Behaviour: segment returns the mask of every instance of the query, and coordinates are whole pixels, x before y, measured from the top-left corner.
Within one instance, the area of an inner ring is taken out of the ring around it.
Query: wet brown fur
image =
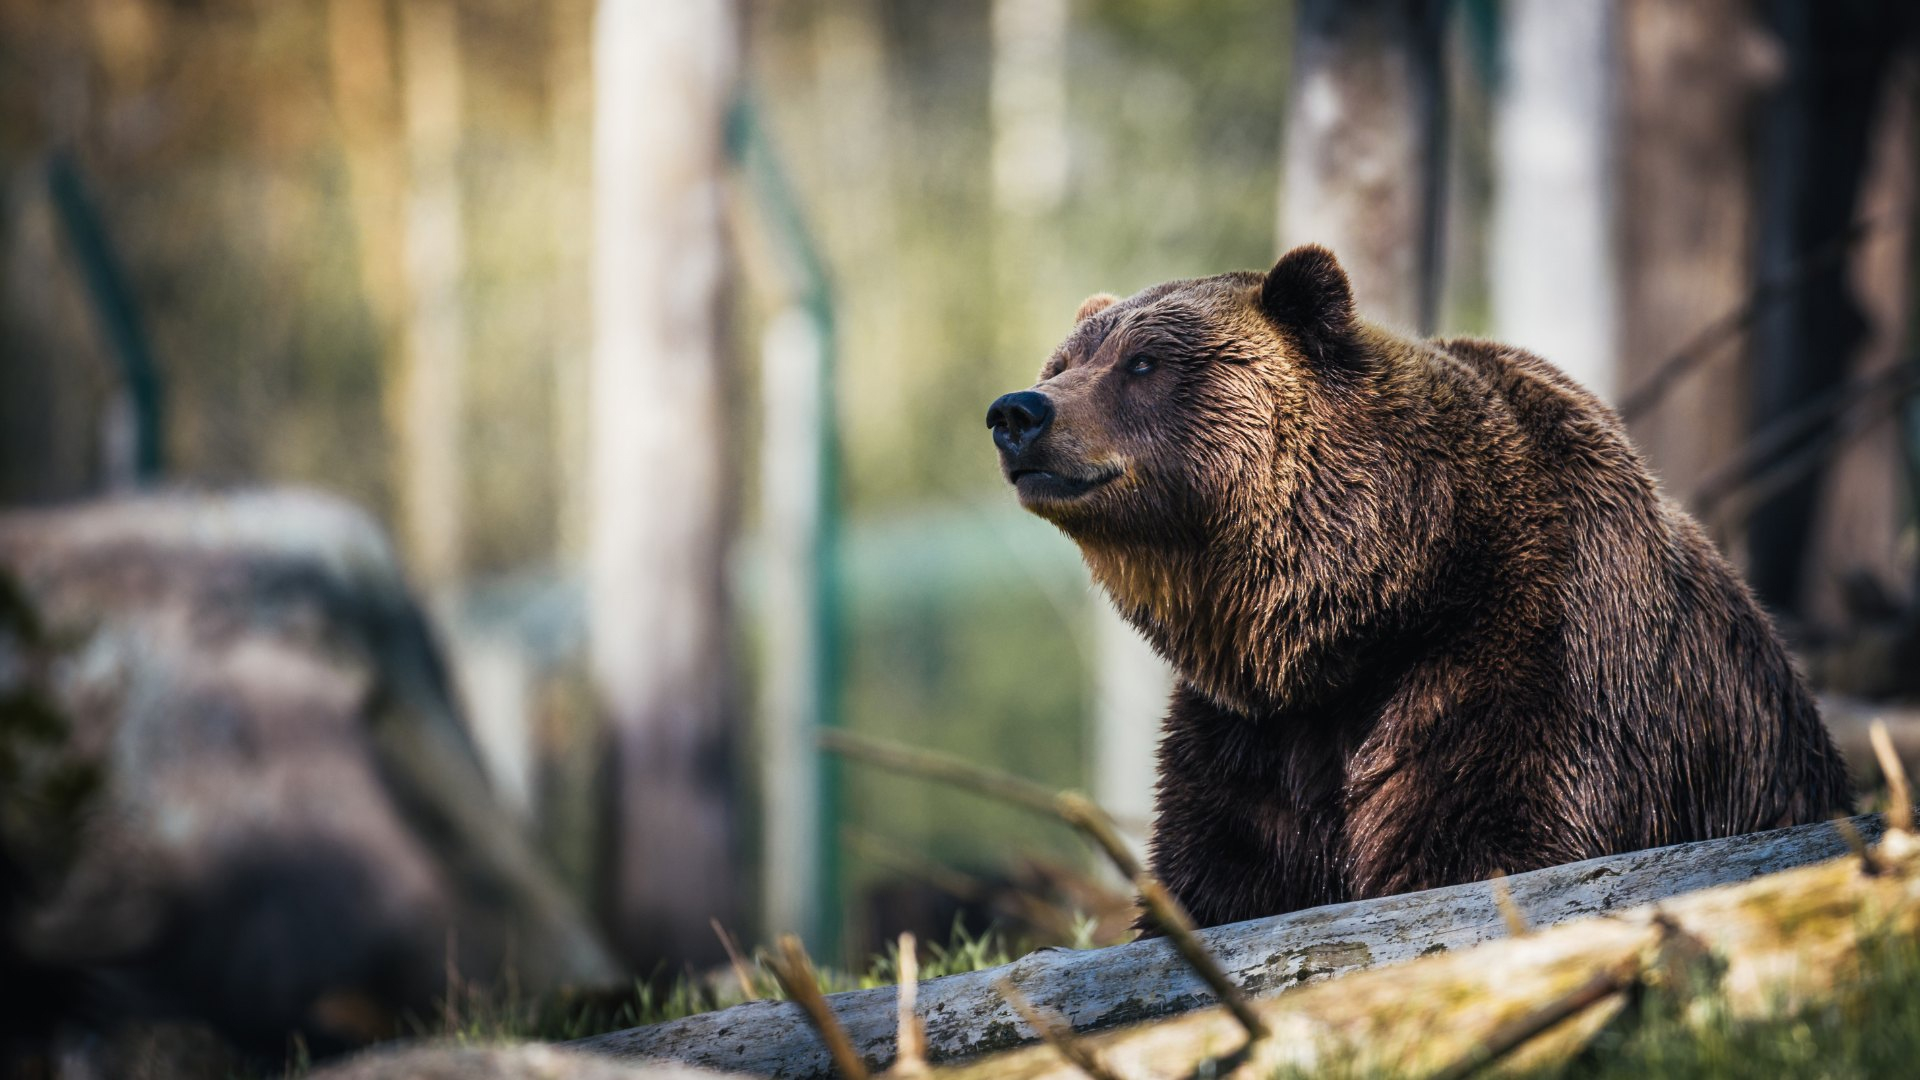
[[[1158,285],[1123,301],[1093,297],[1035,386],[1056,408],[1047,432],[1002,467],[1112,480],[1073,496],[1023,478],[1021,501],[1077,540],[1097,582],[1179,672],[1161,746],[1153,867],[1203,926],[1465,881],[1612,853],[1824,819],[1850,807],[1844,765],[1768,618],[1694,521],[1662,496],[1612,411],[1540,358],[1490,341],[1410,339],[1356,319],[1345,275],[1324,248],[1294,250],[1271,270]]]

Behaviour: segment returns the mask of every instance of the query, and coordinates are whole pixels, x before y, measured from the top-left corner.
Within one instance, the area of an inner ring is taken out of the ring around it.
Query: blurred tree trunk
[[[548,87],[549,105],[553,266],[548,309],[554,376],[553,426],[559,490],[558,549],[562,563],[576,566],[586,555],[590,497],[587,475],[591,293],[590,270],[593,224],[588,194],[592,181],[593,82],[592,67],[593,0],[552,0],[549,22],[552,37]]]
[[[1789,415],[1843,382],[1860,361],[1872,329],[1848,274],[1851,260],[1830,258],[1809,264],[1843,241],[1857,221],[1888,73],[1913,17],[1907,0],[1772,0],[1766,11],[1785,49],[1785,79],[1767,102],[1762,124],[1759,265],[1762,280],[1799,276],[1795,286],[1767,305],[1757,326],[1752,417],[1756,428]],[[1835,478],[1830,464],[1792,482],[1755,510],[1748,521],[1749,577],[1761,598],[1776,612],[1804,615],[1815,517],[1823,489]],[[1823,432],[1815,431],[1781,453],[1792,454]],[[1890,223],[1876,220],[1871,235],[1880,236]],[[1876,468],[1889,473],[1894,461],[1885,459]]]
[[[1748,142],[1758,95],[1778,67],[1774,49],[1754,23],[1746,0],[1619,0],[1619,202],[1619,383],[1624,397],[1632,397],[1708,324],[1742,306],[1752,284],[1754,202],[1748,162]],[[1631,433],[1672,496],[1690,502],[1698,481],[1740,447],[1746,427],[1746,358],[1737,348],[1724,343],[1689,374],[1674,382],[1657,404],[1628,420]]]
[[[117,379],[114,359],[91,321],[84,285],[55,211],[46,160],[37,155],[0,160],[0,317],[0,506],[60,502],[103,489],[106,476],[102,430]],[[39,90],[33,99],[14,102],[22,121],[33,122],[52,146],[85,146],[93,88],[87,13],[74,5],[57,5],[37,15],[27,75]]]
[[[1300,0],[1290,109],[1283,147],[1283,185],[1279,218],[1280,247],[1315,241],[1330,247],[1348,270],[1361,314],[1410,329],[1429,332],[1435,317],[1444,154],[1445,91],[1441,68],[1447,5],[1443,0]]]
[[[392,499],[408,567],[429,589],[445,589],[460,574],[463,478],[460,449],[465,345],[461,304],[463,245],[457,165],[462,113],[462,84],[456,10],[450,0],[400,4],[398,43],[391,32],[395,13],[386,0],[330,0],[327,11],[329,68],[356,235],[360,286],[387,360],[382,392],[387,426],[394,440]]]
[[[1540,353],[1602,398],[1614,397],[1616,372],[1612,194],[1612,0],[1510,0],[1505,9],[1504,81],[1496,106],[1494,165],[1496,172],[1490,296],[1495,337]]]
[[[1808,565],[1820,569],[1805,582],[1802,597],[1804,615],[1815,625],[1837,629],[1888,613],[1871,609],[1878,603],[1889,607],[1911,605],[1915,583],[1912,551],[1901,550],[1913,514],[1905,425],[1896,421],[1901,407],[1887,400],[1895,416],[1880,415],[1866,434],[1837,452],[1818,497]],[[1916,94],[1920,94],[1920,64],[1911,50],[1896,59],[1883,92],[1859,200],[1859,219],[1874,223],[1848,264],[1869,329],[1846,374],[1851,379],[1871,379],[1903,366],[1913,371],[1911,313],[1916,147]]]
[[[703,961],[718,954],[708,917],[731,921],[738,898],[732,752],[736,712],[729,690],[729,642],[723,577],[733,529],[722,314],[727,282],[723,203],[726,114],[733,95],[740,50],[737,10],[728,0],[601,0],[595,31],[595,180],[594,329],[589,595],[592,667],[612,728],[610,912],[616,939],[629,958],[644,963],[663,957]]]
[[[461,450],[465,351],[462,305],[463,230],[457,173],[462,111],[462,91],[457,12],[452,0],[408,0],[400,6],[400,31],[409,176],[403,235],[407,303],[399,385],[401,524],[414,572],[430,590],[443,590],[456,583],[461,573],[464,481]]]

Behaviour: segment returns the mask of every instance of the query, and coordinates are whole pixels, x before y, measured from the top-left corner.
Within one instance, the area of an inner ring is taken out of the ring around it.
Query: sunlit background
[[[138,490],[322,489],[363,510],[383,527],[443,650],[490,793],[624,964],[644,971],[721,961],[712,918],[748,944],[791,929],[829,960],[856,968],[902,928],[945,941],[954,923],[1032,944],[1109,942],[1125,935],[1127,898],[1070,832],[1020,809],[817,753],[815,730],[840,726],[1092,793],[1144,842],[1165,670],[1090,588],[1074,548],[1004,491],[982,416],[993,396],[1027,385],[1087,294],[1267,264],[1291,243],[1328,242],[1353,273],[1364,313],[1413,331],[1494,336],[1537,349],[1620,406],[1652,465],[1748,573],[1834,706],[1920,692],[1913,500],[1915,56],[1901,4],[1660,0],[1359,3],[1141,0],[0,0],[0,506],[37,509]]]

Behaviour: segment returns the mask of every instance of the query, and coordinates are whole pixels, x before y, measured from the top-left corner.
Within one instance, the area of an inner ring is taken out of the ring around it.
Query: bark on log
[[[1083,1045],[1116,1073],[1134,1080],[1204,1074],[1203,1061],[1231,1054],[1218,1071],[1257,1077],[1289,1067],[1356,1075],[1457,1076],[1512,1049],[1515,1067],[1540,1068],[1571,1058],[1623,1006],[1626,988],[1642,975],[1682,991],[1696,979],[1711,976],[1735,1020],[1781,1015],[1829,997],[1854,968],[1862,941],[1878,936],[1909,937],[1920,931],[1920,845],[1910,833],[1893,833],[1875,854],[1876,872],[1868,872],[1859,856],[1846,857],[1485,946],[1465,956],[1437,956],[1392,972],[1376,971],[1260,1004],[1258,1010],[1273,1035],[1240,1055],[1245,1040],[1233,1016],[1218,1008],[1087,1040]],[[1049,1049],[1035,1047],[939,1072],[952,1080],[976,1077],[998,1080],[1077,1079],[1079,1070]]]
[[[1209,1007],[1212,998],[1166,940],[1153,940],[1088,951],[1042,950],[1004,967],[927,981],[918,990],[931,1060],[947,1061],[1028,1044],[1036,1038],[994,987],[1006,978],[1030,1000],[1056,1010],[1083,1033]],[[1483,882],[1315,909],[1202,931],[1202,936],[1229,975],[1255,996],[1504,937],[1508,931],[1489,884]],[[1614,856],[1519,874],[1505,881],[1529,926],[1540,928],[1820,862],[1847,852],[1847,842],[1833,825],[1820,824]],[[663,1059],[776,1077],[831,1077],[827,1054],[798,1006],[784,1002],[752,1002],[725,1010],[583,1040],[578,1048],[624,1057]],[[827,1000],[870,1069],[884,1068],[895,1055],[895,990],[887,987],[832,995]],[[1880,833],[1880,820],[1870,816],[1854,820],[1870,843]]]

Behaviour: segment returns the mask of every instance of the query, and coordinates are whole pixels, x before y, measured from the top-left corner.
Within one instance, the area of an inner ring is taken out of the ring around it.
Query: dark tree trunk
[[[1773,0],[1765,13],[1785,49],[1786,77],[1763,108],[1760,141],[1758,271],[1762,281],[1795,277],[1799,283],[1766,308],[1756,327],[1751,416],[1756,429],[1792,412],[1845,380],[1870,328],[1848,280],[1848,260],[1821,256],[1841,244],[1855,222],[1884,81],[1913,16],[1903,0]],[[1762,599],[1774,612],[1800,615],[1818,495],[1827,478],[1825,468],[1811,471],[1756,509],[1748,522],[1749,578]],[[1781,450],[1782,457],[1802,449],[1806,440]]]

